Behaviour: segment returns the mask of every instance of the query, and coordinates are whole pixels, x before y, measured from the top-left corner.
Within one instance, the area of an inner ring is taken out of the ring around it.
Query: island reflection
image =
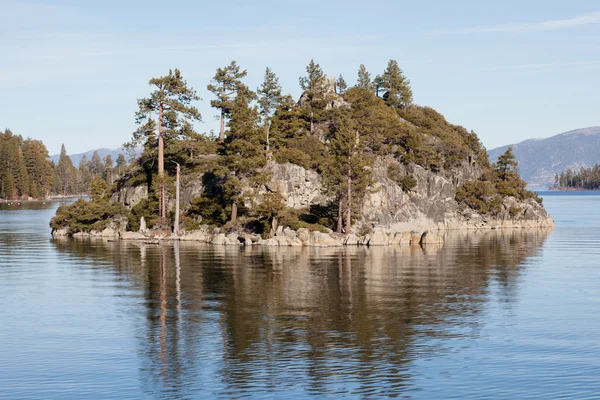
[[[347,393],[376,396],[396,395],[411,388],[411,365],[416,359],[434,357],[444,352],[443,339],[477,336],[481,327],[480,316],[492,296],[508,304],[517,300],[520,276],[528,258],[537,254],[551,231],[545,230],[517,230],[513,231],[459,232],[447,234],[445,246],[350,248],[292,248],[212,246],[189,243],[150,245],[135,243],[64,239],[53,242],[61,254],[114,276],[118,295],[131,297],[130,306],[125,308],[123,317],[135,326],[143,389],[170,398],[184,398],[199,391],[229,396],[260,391],[283,391],[333,395]]]

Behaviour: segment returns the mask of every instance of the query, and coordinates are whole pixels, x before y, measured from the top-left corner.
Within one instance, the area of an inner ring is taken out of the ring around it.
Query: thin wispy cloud
[[[516,34],[538,32],[552,31],[577,27],[589,25],[600,24],[600,12],[591,12],[579,16],[563,19],[542,21],[538,22],[518,23],[505,24],[486,26],[481,26],[452,29],[436,30],[431,33],[437,34],[470,34],[493,33],[511,33]]]
[[[566,62],[544,63],[525,64],[505,65],[486,67],[480,69],[483,71],[511,70],[536,70],[556,68],[590,69],[595,69],[600,68],[600,61],[582,61],[580,62]]]

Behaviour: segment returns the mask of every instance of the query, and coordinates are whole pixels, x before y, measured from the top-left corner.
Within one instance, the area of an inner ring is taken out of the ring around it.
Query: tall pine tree
[[[258,95],[258,103],[260,107],[260,113],[262,120],[265,133],[267,155],[269,158],[270,146],[270,130],[272,121],[272,117],[276,109],[281,103],[283,99],[281,92],[281,87],[279,83],[279,79],[267,66],[263,82],[257,91]]]
[[[236,61],[232,61],[229,65],[223,68],[218,68],[216,73],[211,82],[206,88],[218,98],[215,100],[211,100],[211,106],[219,110],[220,114],[220,126],[219,139],[221,143],[225,140],[225,119],[230,117],[234,99],[235,99],[238,92],[247,89],[241,81],[247,74],[247,70],[242,70]]]
[[[169,70],[169,74],[165,76],[151,79],[148,83],[155,89],[149,97],[138,100],[139,109],[136,113],[136,122],[140,127],[134,132],[132,141],[127,145],[132,148],[141,143],[145,145],[147,151],[155,147],[157,148],[158,168],[158,193],[161,222],[164,223],[166,218],[166,194],[164,165],[165,143],[171,141],[190,136],[194,134],[193,121],[201,121],[201,113],[191,104],[200,99],[183,78],[179,70]],[[157,127],[157,134],[153,133]]]

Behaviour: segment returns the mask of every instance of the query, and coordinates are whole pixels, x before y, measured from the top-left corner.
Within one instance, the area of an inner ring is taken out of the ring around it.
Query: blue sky
[[[160,1],[12,1],[0,0],[0,124],[20,134],[45,141],[51,153],[56,153],[64,141],[70,154],[100,147],[116,148],[128,140],[134,128],[135,100],[149,93],[148,79],[178,68],[203,99],[198,105],[205,122],[197,127],[200,131],[219,130],[210,105],[211,94],[205,90],[216,68],[235,60],[248,70],[247,85],[256,89],[267,65],[279,75],[284,91],[300,95],[298,81],[311,57],[330,75],[342,74],[351,85],[362,62],[373,75],[381,72],[390,58],[397,60],[412,83],[416,103],[436,108],[451,122],[476,131],[487,149],[535,137],[546,137],[572,129],[600,124],[599,98],[600,87],[600,3],[596,1],[457,1],[312,1],[290,2],[257,0],[252,2]]]

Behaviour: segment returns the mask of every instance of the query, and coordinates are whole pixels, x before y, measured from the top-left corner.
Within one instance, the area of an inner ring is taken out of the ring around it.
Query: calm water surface
[[[255,397],[262,398],[379,398],[389,396],[420,399],[587,399],[600,397],[600,195],[572,193],[543,193],[545,204],[557,223],[554,230],[449,234],[444,247],[411,248],[295,249],[211,247],[194,244],[152,245],[100,241],[51,240],[47,226],[57,204],[0,205],[0,399],[178,399]]]

